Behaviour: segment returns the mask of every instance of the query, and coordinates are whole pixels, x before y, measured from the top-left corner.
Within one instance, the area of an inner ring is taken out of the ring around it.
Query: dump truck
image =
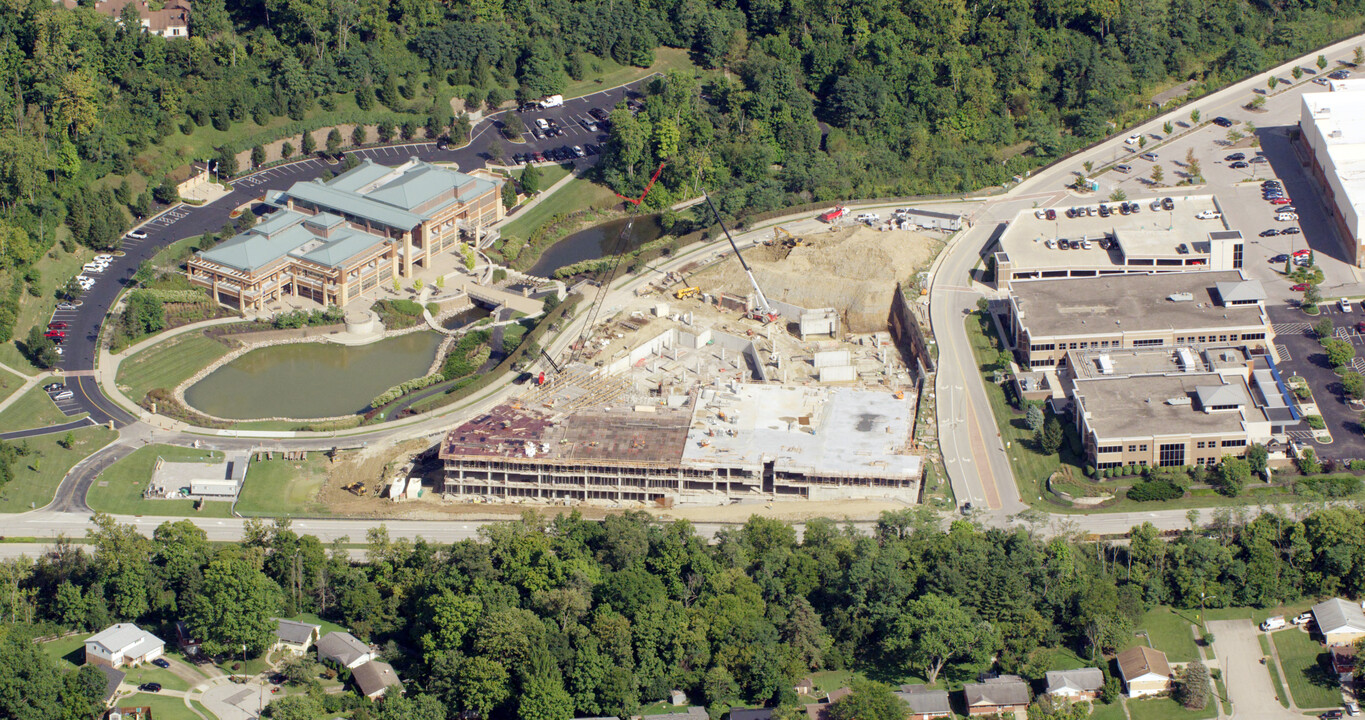
[[[828,223],[832,223],[842,218],[848,214],[849,210],[844,206],[836,206],[836,207],[818,216],[819,221]]]

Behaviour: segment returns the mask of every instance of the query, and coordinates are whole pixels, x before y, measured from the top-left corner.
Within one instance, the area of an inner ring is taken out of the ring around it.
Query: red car
[[[1283,197],[1277,197],[1279,198],[1274,198],[1269,201],[1273,205],[1285,205],[1291,203],[1290,199]]]
[[[1296,250],[1291,254],[1295,257],[1303,257],[1307,256],[1311,253],[1311,249],[1302,249],[1300,250]]]
[[[1361,321],[1363,322],[1358,322],[1356,328],[1358,333],[1365,334],[1365,321]]]
[[[1309,288],[1309,284],[1304,283],[1300,284],[1292,285],[1291,290],[1295,292],[1301,292],[1305,291]]]
[[[68,323],[60,321],[49,322],[48,328],[51,330],[54,329],[65,329],[69,327]]]
[[[66,332],[59,330],[50,330],[45,333],[45,337],[50,338],[63,338],[66,336]]]

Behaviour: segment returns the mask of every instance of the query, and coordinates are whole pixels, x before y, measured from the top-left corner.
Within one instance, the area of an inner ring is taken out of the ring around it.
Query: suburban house
[[[936,718],[953,716],[949,696],[946,690],[934,689],[921,685],[901,685],[899,691],[894,694],[905,702],[909,708],[908,720],[929,720]]]
[[[1337,645],[1349,645],[1365,636],[1365,613],[1358,604],[1337,598],[1324,601],[1314,606],[1311,611],[1318,628],[1328,646]]]
[[[650,716],[652,720],[709,720],[709,716],[705,707],[689,706],[685,710],[681,711]]]
[[[121,623],[112,626],[92,636],[85,641],[85,658],[87,663],[114,667],[135,666],[161,656],[164,651],[164,641],[130,623]]]
[[[390,687],[396,687],[400,694],[403,690],[402,684],[391,666],[381,661],[371,660],[354,668],[352,676],[361,694],[368,699],[374,700],[384,696]]]
[[[158,9],[152,9],[148,0],[96,0],[92,5],[96,12],[113,18],[121,23],[125,7],[131,5],[136,10],[142,29],[148,33],[165,37],[189,37],[190,0],[172,0],[158,4]],[[75,9],[79,3],[75,0],[59,0],[67,9]]]
[[[732,707],[729,712],[729,720],[771,720],[772,712],[772,708],[754,708]]]
[[[176,643],[181,652],[187,657],[195,657],[199,653],[202,640],[191,633],[186,622],[182,621],[176,621],[174,626],[176,633]]]
[[[185,268],[190,281],[206,288],[215,301],[236,309],[259,309],[284,297],[303,298],[319,304],[341,306],[400,279],[413,280],[416,272],[430,268],[441,254],[457,252],[460,240],[477,241],[484,227],[502,218],[498,183],[415,160],[394,168],[379,165],[368,160],[328,181],[300,182],[267,198],[266,203],[280,209],[244,232],[192,257]]]
[[[1330,647],[1330,651],[1333,669],[1338,676],[1339,682],[1346,683],[1351,682],[1355,672],[1357,652],[1355,645],[1336,645]]]
[[[1144,646],[1136,646],[1120,653],[1116,658],[1128,697],[1138,697],[1171,691],[1173,674],[1164,652]]]
[[[126,675],[125,672],[106,665],[98,665],[96,666],[103,675],[105,679],[105,685],[103,697],[105,706],[112,707],[118,689]]]
[[[365,663],[373,660],[376,656],[368,645],[346,632],[332,632],[320,639],[317,643],[318,655],[320,660],[334,662],[346,668],[354,670]]]
[[[295,655],[303,655],[320,636],[321,626],[312,624],[282,619],[277,619],[276,642],[272,649],[282,650]]]
[[[983,682],[965,685],[963,690],[968,714],[972,716],[1011,713],[1018,711],[1026,711],[1030,701],[1029,688],[1022,678],[1012,675],[1003,675],[987,679]]]
[[[1076,670],[1058,671],[1050,671],[1046,673],[1047,693],[1054,696],[1068,698],[1074,700],[1093,700],[1097,698],[1104,685],[1103,671],[1098,668],[1081,668]]]

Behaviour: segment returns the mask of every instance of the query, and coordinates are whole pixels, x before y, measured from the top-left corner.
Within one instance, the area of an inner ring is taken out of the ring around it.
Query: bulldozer
[[[701,291],[699,287],[690,286],[676,289],[673,294],[676,299],[681,300],[687,299],[699,295]]]
[[[366,484],[363,482],[356,482],[344,487],[344,489],[358,496],[364,496],[366,489]]]

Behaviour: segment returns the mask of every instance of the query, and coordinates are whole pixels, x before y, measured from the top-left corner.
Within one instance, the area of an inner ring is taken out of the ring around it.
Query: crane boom
[[[738,246],[721,216],[708,194],[704,192],[704,198],[715,216],[733,249],[737,258],[741,264],[756,295],[758,309],[762,315],[762,319],[769,322],[773,319],[775,315],[765,295],[758,284],[749,265],[742,255]]]

